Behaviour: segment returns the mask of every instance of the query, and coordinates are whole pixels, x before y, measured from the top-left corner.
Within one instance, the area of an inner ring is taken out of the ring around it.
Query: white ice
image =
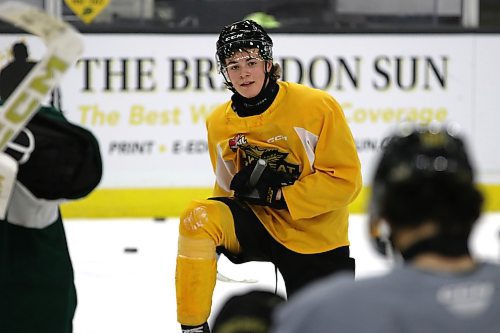
[[[155,221],[151,219],[111,219],[101,220],[69,219],[65,221],[65,225],[71,257],[73,261],[78,297],[78,306],[74,321],[74,333],[172,333],[181,332],[176,320],[176,307],[174,277],[177,246],[177,218],[171,218],[163,221]],[[226,298],[234,294],[255,288],[275,291],[275,276],[274,265],[267,263],[248,263],[235,266],[224,258],[219,261],[219,272],[236,280],[244,279],[257,280],[257,283],[243,283],[217,282],[213,300],[213,308],[211,321]],[[366,215],[351,215],[350,227],[351,253],[356,260],[358,279],[384,273],[390,267],[391,263],[374,252],[367,236]],[[500,262],[500,213],[484,215],[480,220],[471,238],[471,249],[476,257],[489,261]],[[284,294],[284,285],[280,276],[277,287],[280,294]],[[136,252],[125,251],[136,248]]]

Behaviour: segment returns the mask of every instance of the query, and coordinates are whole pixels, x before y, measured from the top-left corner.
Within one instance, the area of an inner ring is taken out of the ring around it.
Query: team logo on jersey
[[[273,170],[286,173],[290,175],[295,179],[299,178],[300,172],[299,165],[290,163],[286,161],[286,157],[288,156],[288,152],[282,152],[276,149],[267,149],[256,146],[247,145],[243,147],[240,147],[243,153],[242,159],[244,166],[249,165],[253,162],[259,159],[263,159],[267,161],[267,165]]]
[[[236,136],[231,139],[229,139],[229,145],[230,149],[234,152],[237,151],[238,148],[240,148],[248,143],[246,138],[245,135],[241,134],[237,134]]]

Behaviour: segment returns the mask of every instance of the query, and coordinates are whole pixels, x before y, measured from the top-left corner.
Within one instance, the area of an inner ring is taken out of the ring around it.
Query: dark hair
[[[457,182],[453,176],[443,174],[439,176],[425,177],[417,177],[407,181],[388,185],[385,190],[385,194],[380,201],[380,215],[395,229],[408,226],[417,226],[426,221],[433,221],[441,226],[440,233],[452,236],[469,234],[474,223],[480,215],[483,200],[480,192],[471,184]]]

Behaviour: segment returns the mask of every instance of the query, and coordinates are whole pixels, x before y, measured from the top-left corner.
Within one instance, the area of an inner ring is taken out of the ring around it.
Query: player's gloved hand
[[[236,196],[245,193],[249,193],[252,189],[249,183],[250,177],[253,170],[256,164],[257,163],[252,163],[246,166],[234,175],[231,181],[230,185],[230,189],[234,191]]]
[[[238,172],[233,178],[229,187],[235,192],[235,197],[252,204],[263,205],[269,206],[274,208],[281,209],[286,207],[286,203],[283,196],[277,200],[277,195],[282,187],[293,184],[294,180],[292,176],[286,173],[273,170],[267,165],[253,187],[250,183],[250,179],[256,164],[255,161]]]

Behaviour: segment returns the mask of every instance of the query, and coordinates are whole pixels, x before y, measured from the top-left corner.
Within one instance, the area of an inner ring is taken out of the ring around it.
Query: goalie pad
[[[15,138],[14,143],[23,147],[29,147],[33,144],[29,141],[34,139],[34,147],[27,161],[19,166],[18,179],[35,197],[49,200],[66,199],[75,199],[83,197],[90,193],[100,182],[102,175],[102,162],[98,142],[92,133],[81,127],[68,122],[58,110],[43,106],[29,122],[26,127],[33,135],[32,139],[23,131]],[[32,149],[26,149],[20,152],[11,145],[6,148],[6,153],[10,155],[19,161],[26,158],[25,154]]]

